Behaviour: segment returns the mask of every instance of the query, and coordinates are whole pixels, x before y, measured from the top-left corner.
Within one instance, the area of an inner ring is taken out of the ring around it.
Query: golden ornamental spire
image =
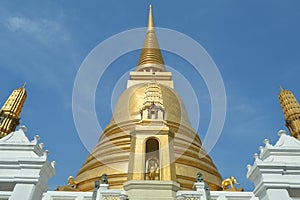
[[[143,105],[141,109],[140,110],[141,115],[141,119],[147,119],[164,120],[165,113],[165,109],[163,105],[163,102],[161,89],[158,83],[156,82],[155,78],[155,74],[153,71],[153,78],[151,82],[149,82],[146,88],[145,93]]]
[[[152,11],[152,6],[150,3],[149,7],[149,11],[148,22],[148,30],[149,30],[152,29],[150,30],[154,29],[154,23]]]
[[[165,71],[164,61],[163,60],[161,52],[159,46],[155,31],[152,10],[152,5],[150,5],[149,8],[148,26],[146,36],[140,56],[138,63],[138,65],[136,71]]]
[[[20,88],[15,89],[11,94],[5,103],[0,111],[0,138],[4,137],[5,136],[14,131],[19,124],[20,119],[20,115],[25,101],[27,96],[25,88],[26,84],[25,82],[24,85]]]
[[[300,106],[297,100],[291,91],[283,89],[284,88],[280,87],[280,92],[278,97],[280,102],[281,107],[283,112],[287,128],[288,128],[292,136],[300,140]]]
[[[149,82],[146,89],[145,94],[144,100],[143,107],[148,107],[154,104],[155,105],[159,106],[163,108],[163,104],[162,95],[161,89],[158,83],[157,83],[154,78],[150,83]]]

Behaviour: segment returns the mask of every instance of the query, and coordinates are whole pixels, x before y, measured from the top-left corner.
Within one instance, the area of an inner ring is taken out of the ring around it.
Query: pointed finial
[[[25,88],[27,83],[25,81],[22,87],[23,88]]]
[[[150,4],[149,9],[148,26],[146,35],[138,63],[136,71],[149,71],[149,68],[153,69],[153,71],[165,71],[164,61],[163,60],[161,52],[156,35],[155,31],[154,22],[152,11],[152,7]]]
[[[278,134],[279,138],[281,135],[286,135],[286,131],[284,130],[279,130],[277,134]]]
[[[152,6],[150,3],[149,7],[149,11],[148,24],[148,30],[150,30],[154,28],[154,24],[152,12]]]
[[[248,172],[251,170],[252,167],[249,163],[247,166]]]
[[[22,130],[25,134],[27,131],[27,127],[23,125],[21,125],[20,127],[19,125],[19,130]]]
[[[259,156],[256,152],[253,156],[257,162],[258,159],[259,161]]]
[[[55,168],[56,164],[56,161],[52,161],[51,164],[52,168]]]
[[[272,145],[270,143],[269,139],[264,139],[265,148],[271,147]]]
[[[281,84],[280,86],[280,91],[283,91],[284,89]]]

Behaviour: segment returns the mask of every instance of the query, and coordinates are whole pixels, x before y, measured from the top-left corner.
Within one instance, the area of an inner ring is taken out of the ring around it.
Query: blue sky
[[[39,1],[1,1],[0,6],[0,81],[0,104],[4,102],[13,89],[20,86],[26,81],[28,96],[22,114],[22,123],[28,127],[27,137],[31,138],[38,133],[50,152],[50,160],[57,161],[56,176],[49,181],[50,190],[59,185],[64,185],[69,175],[75,175],[88,155],[88,152],[80,140],[73,121],[72,110],[72,90],[77,71],[85,58],[94,47],[109,37],[123,31],[146,26],[149,3],[153,5],[156,26],[172,29],[186,34],[202,45],[210,55],[218,67],[225,85],[227,96],[227,114],[224,128],[218,142],[210,154],[223,177],[234,175],[246,190],[253,190],[253,184],[246,179],[246,165],[254,163],[252,157],[265,138],[269,138],[273,144],[277,139],[277,130],[285,128],[282,114],[277,97],[280,85],[293,91],[296,96],[300,98],[299,77],[300,67],[300,30],[299,26],[300,16],[300,2],[296,0],[281,1],[274,0],[180,1],[142,1],[138,0],[122,1],[63,1],[59,0]],[[99,83],[96,96],[96,107],[101,126],[105,127],[111,117],[111,97],[114,85],[124,73],[137,64],[139,51],[135,51],[121,57],[110,66]],[[205,134],[209,120],[209,95],[201,77],[197,76],[186,61],[168,52],[163,52],[165,63],[180,72],[189,80],[196,92],[200,103],[201,117],[198,131],[202,139]]]

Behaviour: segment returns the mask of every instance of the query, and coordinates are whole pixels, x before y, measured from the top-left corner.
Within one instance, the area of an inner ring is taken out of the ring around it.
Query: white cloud
[[[45,41],[50,39],[52,38],[54,39],[57,35],[57,34],[61,32],[61,27],[59,23],[55,21],[51,20],[41,19],[35,20],[24,17],[16,16],[11,17],[7,18],[6,22],[6,26],[10,31],[15,32],[23,32],[29,34],[34,37],[41,40]]]

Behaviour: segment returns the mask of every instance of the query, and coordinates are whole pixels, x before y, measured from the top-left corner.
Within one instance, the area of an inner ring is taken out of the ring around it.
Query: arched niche
[[[152,137],[152,138],[147,139],[146,144],[146,151],[145,153],[146,157],[145,162],[146,160],[145,167],[145,180],[160,180],[160,167],[159,148],[159,142],[157,139]]]

